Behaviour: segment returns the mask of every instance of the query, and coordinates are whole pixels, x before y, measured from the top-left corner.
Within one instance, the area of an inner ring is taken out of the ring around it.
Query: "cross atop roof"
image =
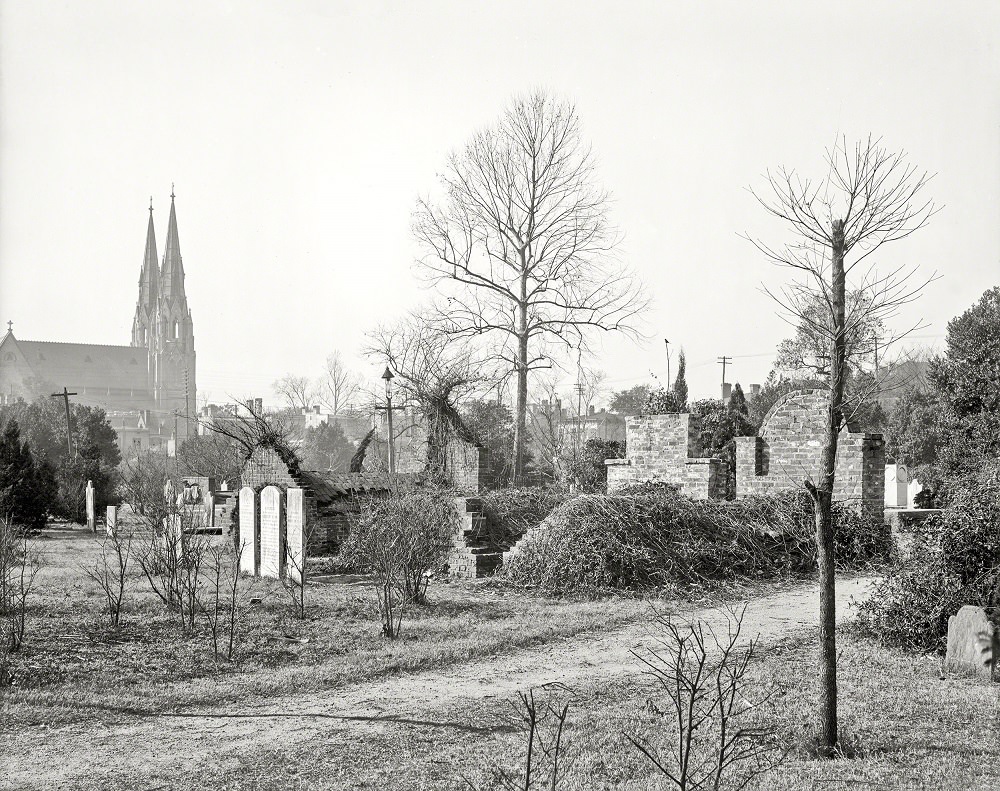
[[[12,327],[13,323],[10,319],[7,323],[8,327],[8,332],[12,332]]]

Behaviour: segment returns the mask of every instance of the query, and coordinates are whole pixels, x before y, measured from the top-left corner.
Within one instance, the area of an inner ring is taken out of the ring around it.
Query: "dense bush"
[[[810,570],[815,566],[816,554],[811,502],[806,492],[789,492],[770,497],[754,496],[732,502],[692,500],[679,494],[674,487],[646,484],[626,488],[610,496],[583,495],[560,505],[547,518],[544,528],[524,538],[501,572],[510,581],[555,592],[619,589],[637,590],[677,583],[690,583],[731,578],[762,578]],[[857,563],[883,551],[888,540],[864,537],[866,533],[881,532],[872,522],[852,515],[844,508],[837,508],[842,563]]]
[[[1000,466],[996,462],[980,473],[966,478],[963,485],[953,490],[952,504],[941,516],[924,523],[906,557],[897,559],[878,582],[871,596],[858,606],[860,630],[884,643],[918,650],[943,650],[946,646],[948,617],[966,603],[985,607],[996,619],[1000,619]]]
[[[573,495],[561,489],[545,487],[525,487],[501,489],[487,492],[481,496],[482,507],[493,543],[499,546],[508,547],[523,536],[528,529],[539,524],[558,506],[570,499]]]
[[[46,461],[36,459],[27,442],[22,442],[18,421],[12,419],[7,422],[0,434],[0,518],[9,519],[15,524],[33,529],[40,529],[44,526],[49,513],[53,509],[57,488],[52,469]]]

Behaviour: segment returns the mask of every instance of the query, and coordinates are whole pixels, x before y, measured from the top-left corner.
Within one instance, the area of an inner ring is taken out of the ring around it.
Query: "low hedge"
[[[770,496],[750,496],[732,502],[692,500],[679,494],[674,487],[646,484],[624,488],[611,495],[582,495],[560,505],[546,518],[544,528],[523,539],[500,572],[510,582],[556,593],[607,589],[640,590],[675,584],[739,578],[758,579],[811,570],[817,562],[811,501],[807,493],[796,491]],[[889,535],[881,525],[854,515],[851,510],[837,506],[835,517],[838,525],[838,551],[844,564],[855,564],[887,554]]]

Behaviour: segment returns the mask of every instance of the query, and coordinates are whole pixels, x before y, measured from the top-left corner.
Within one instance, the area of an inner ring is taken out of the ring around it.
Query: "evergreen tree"
[[[28,528],[37,529],[44,527],[55,492],[55,483],[51,468],[44,462],[36,463],[28,444],[21,442],[18,421],[8,420],[0,437],[0,515]]]
[[[681,408],[679,411],[683,411],[687,407],[688,393],[688,388],[685,377],[686,369],[686,357],[682,348],[678,356],[678,369],[673,386],[673,391],[676,396]]]
[[[737,382],[732,391],[728,404],[729,411],[748,417],[749,413],[749,408],[747,400],[740,384]]]

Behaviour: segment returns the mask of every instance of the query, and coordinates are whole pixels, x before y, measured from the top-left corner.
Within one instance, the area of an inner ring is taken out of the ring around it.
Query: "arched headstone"
[[[279,579],[283,576],[285,556],[284,521],[282,511],[282,492],[277,486],[267,486],[260,492],[260,557],[259,576]]]
[[[253,488],[247,486],[240,489],[239,494],[239,528],[240,568],[241,572],[256,576],[259,568],[259,524],[257,512],[256,493]]]
[[[286,493],[286,576],[293,583],[299,585],[303,584],[305,565],[305,508],[304,491],[300,488],[289,488]]]

